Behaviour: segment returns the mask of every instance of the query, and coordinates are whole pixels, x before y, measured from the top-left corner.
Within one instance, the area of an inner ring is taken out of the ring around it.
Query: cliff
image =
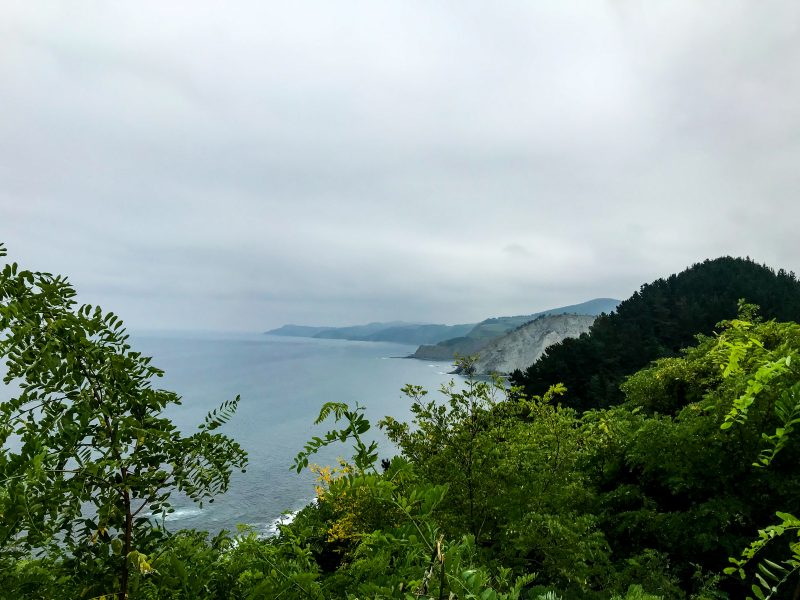
[[[595,315],[582,315],[563,314],[542,316],[502,336],[491,341],[479,351],[479,357],[475,364],[475,374],[488,374],[494,372],[501,374],[508,374],[518,369],[525,369],[537,361],[542,355],[546,348],[567,338],[575,338],[588,331],[596,319]]]
[[[456,355],[467,356],[478,354],[494,340],[498,339],[513,330],[542,316],[568,314],[593,316],[614,311],[620,300],[605,298],[597,298],[583,303],[555,308],[527,315],[504,317],[489,318],[477,324],[465,335],[441,341],[434,345],[421,345],[411,357],[423,360],[452,361]]]

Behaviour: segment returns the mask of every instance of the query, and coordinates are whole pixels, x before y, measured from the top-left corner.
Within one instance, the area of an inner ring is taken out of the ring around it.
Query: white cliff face
[[[597,317],[590,315],[575,315],[564,314],[545,316],[526,324],[493,341],[479,352],[479,358],[475,364],[476,374],[487,374],[491,373],[508,374],[517,369],[524,370],[540,358],[546,348],[566,338],[578,337],[589,329]]]

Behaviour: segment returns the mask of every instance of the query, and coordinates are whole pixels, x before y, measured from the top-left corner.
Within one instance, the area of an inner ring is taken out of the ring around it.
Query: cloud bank
[[[797,2],[691,1],[664,4],[531,2],[481,3],[461,0],[437,3],[395,1],[184,3],[6,2],[0,12],[0,238],[24,265],[69,274],[84,299],[119,312],[131,327],[261,330],[287,322],[338,325],[397,318],[417,321],[468,322],[499,314],[519,314],[599,296],[626,297],[645,282],[720,254],[747,255],[776,267],[799,270],[796,227],[800,219],[800,6]]]

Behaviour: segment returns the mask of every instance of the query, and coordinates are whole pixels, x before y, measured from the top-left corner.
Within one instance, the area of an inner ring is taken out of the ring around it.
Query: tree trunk
[[[118,600],[127,600],[128,596],[129,574],[129,561],[128,556],[131,551],[132,531],[132,525],[133,519],[131,511],[131,503],[129,490],[125,489],[123,493],[123,500],[125,512],[125,525],[124,540],[122,554],[122,565],[120,573],[120,588],[118,596]],[[123,483],[126,475],[125,469],[123,469]]]

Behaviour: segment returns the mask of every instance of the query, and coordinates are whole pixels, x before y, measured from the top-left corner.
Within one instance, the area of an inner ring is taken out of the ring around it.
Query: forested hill
[[[777,271],[748,259],[723,257],[696,264],[682,272],[647,284],[618,306],[616,312],[598,317],[590,331],[579,338],[567,339],[548,348],[542,358],[523,372],[515,371],[512,376],[513,383],[523,386],[529,394],[542,394],[554,383],[563,382],[569,391],[564,403],[580,409],[612,405],[621,402],[623,397],[619,387],[624,378],[658,358],[676,355],[680,349],[694,344],[697,333],[711,334],[718,322],[736,317],[739,298],[760,306],[760,316],[786,321],[800,321],[800,285],[793,272]]]

